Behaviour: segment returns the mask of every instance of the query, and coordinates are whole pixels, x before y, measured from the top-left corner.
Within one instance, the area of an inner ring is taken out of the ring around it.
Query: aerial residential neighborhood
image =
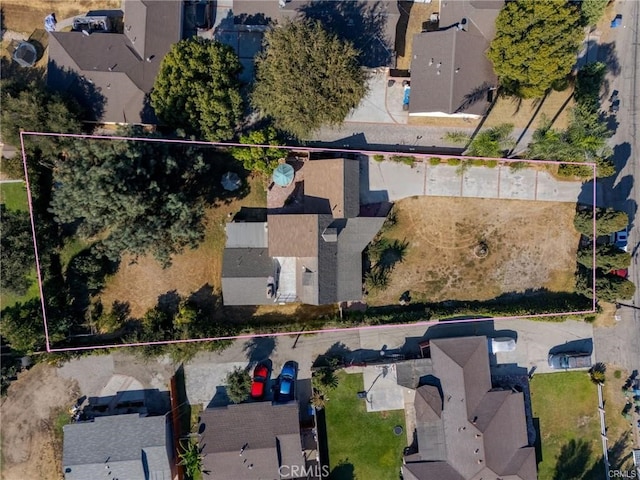
[[[0,476],[7,480],[203,480],[323,480],[585,480],[640,477],[640,288],[638,207],[638,60],[640,1],[628,0],[85,0],[34,1],[4,0],[0,6],[2,53],[0,57],[0,415]]]

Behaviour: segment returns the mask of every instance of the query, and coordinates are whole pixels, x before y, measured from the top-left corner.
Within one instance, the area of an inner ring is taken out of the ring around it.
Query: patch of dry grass
[[[45,16],[54,12],[58,21],[74,16],[86,13],[91,10],[110,9],[121,9],[121,0],[31,0],[27,1],[21,0],[2,0],[2,6],[5,28],[15,31],[24,33],[28,35],[38,28],[42,28]]]
[[[221,290],[221,277],[223,252],[226,240],[225,226],[231,215],[237,213],[241,206],[250,207],[266,207],[266,199],[264,179],[252,176],[249,180],[250,194],[243,199],[217,205],[207,210],[205,222],[206,228],[205,239],[197,249],[187,251],[173,258],[171,267],[165,269],[152,257],[147,256],[139,258],[135,261],[126,255],[122,260],[118,272],[109,279],[106,287],[100,297],[104,306],[109,308],[114,301],[129,302],[132,316],[138,317],[157,304],[158,296],[173,291],[183,295],[188,295],[206,286],[212,287],[215,294]]]
[[[626,403],[625,397],[622,392],[622,388],[629,373],[623,369],[614,365],[607,365],[603,395],[604,399],[607,430],[607,436],[609,441],[609,445],[613,445],[620,441],[625,447],[626,452],[632,445],[632,424],[625,420],[621,413]],[[612,464],[612,469],[631,470],[632,466],[632,459],[629,454],[624,462]],[[619,379],[615,378],[615,372],[618,369],[621,373]]]
[[[396,68],[402,70],[409,70],[412,56],[412,43],[414,35],[421,32],[423,22],[428,21],[432,13],[438,11],[439,2],[425,3],[418,3],[403,1],[399,1],[399,8],[403,17],[406,14],[402,12],[409,12],[408,22],[404,34],[399,32],[396,44],[396,49],[400,51],[404,50],[403,54],[397,56]],[[399,44],[404,46],[404,48],[399,48]]]
[[[477,128],[481,120],[477,119],[448,118],[444,117],[424,117],[408,116],[408,125],[415,125],[435,127],[462,128]]]
[[[396,304],[402,293],[408,290],[415,301],[472,300],[487,300],[508,292],[522,292],[529,289],[547,289],[553,291],[572,292],[575,287],[574,278],[575,258],[579,237],[573,226],[575,208],[573,204],[529,201],[436,197],[413,197],[396,202],[397,224],[384,234],[386,238],[408,241],[409,246],[404,260],[396,265],[390,277],[389,285],[384,290],[370,293],[367,301],[374,305]],[[473,252],[481,241],[488,246],[489,254],[482,259]]]
[[[530,121],[529,129],[534,130],[539,127],[544,116],[550,120],[554,119],[553,128],[563,129],[567,127],[569,109],[575,105],[573,98],[573,88],[560,92],[553,91],[543,99],[518,99],[514,97],[498,97],[483,126],[488,127],[496,126],[505,123],[511,123],[516,128],[526,128]]]

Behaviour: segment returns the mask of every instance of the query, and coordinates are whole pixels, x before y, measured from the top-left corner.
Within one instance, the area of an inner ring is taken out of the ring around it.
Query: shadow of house
[[[73,93],[79,102],[87,107],[91,113],[90,120],[111,123],[143,123],[152,119],[149,110],[147,95],[151,90],[162,59],[172,45],[182,39],[182,2],[174,0],[159,2],[143,0],[125,0],[124,5],[125,19],[123,33],[96,31],[51,32],[49,36],[49,66],[48,85],[55,90]],[[94,89],[76,89],[76,85],[71,82],[73,75],[81,80],[81,86],[88,83]],[[96,98],[91,95],[94,91],[103,96],[102,109],[97,109],[95,104]]]
[[[104,115],[108,100],[105,96],[99,81],[98,85],[92,80],[87,78],[76,70],[67,67],[63,67],[50,57],[47,73],[47,82],[53,89],[69,96],[75,100],[80,107],[86,120],[91,121],[99,121]]]
[[[459,0],[443,4],[439,16],[439,29],[415,34],[413,40],[413,50],[414,54],[411,64],[411,86],[409,106],[409,116],[457,117],[464,118],[479,118],[486,114],[493,99],[493,94],[497,86],[497,79],[492,66],[485,53],[495,34],[495,21],[504,2],[500,0],[479,1],[475,0]]]

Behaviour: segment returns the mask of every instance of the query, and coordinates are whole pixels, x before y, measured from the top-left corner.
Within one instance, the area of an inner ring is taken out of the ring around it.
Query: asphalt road
[[[622,14],[623,24],[612,32],[610,40],[600,45],[597,56],[598,60],[607,62],[609,69],[606,79],[603,106],[605,112],[609,107],[609,99],[613,91],[617,89],[620,100],[619,110],[611,124],[616,130],[609,143],[614,150],[614,160],[619,171],[618,176],[598,182],[597,204],[605,206],[610,206],[627,212],[630,219],[629,249],[633,258],[629,273],[631,281],[640,287],[640,218],[638,218],[638,205],[640,201],[640,188],[637,184],[640,174],[638,132],[639,89],[638,74],[640,32],[639,28],[640,4],[637,0],[621,0],[616,3],[616,13]],[[596,352],[600,360],[619,364],[631,371],[635,369],[640,370],[640,313],[637,308],[640,304],[640,288],[637,288],[633,299],[617,311],[620,320],[616,326],[609,329],[598,329],[595,333]]]

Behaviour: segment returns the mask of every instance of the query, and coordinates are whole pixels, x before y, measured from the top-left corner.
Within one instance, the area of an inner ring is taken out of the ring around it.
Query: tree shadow
[[[89,80],[80,75],[76,72],[66,67],[59,66],[56,61],[50,59],[48,63],[48,73],[47,80],[48,84],[52,89],[61,93],[70,95],[82,107],[84,115],[84,119],[92,121],[97,121],[101,119],[105,111],[106,98],[99,89]]]
[[[633,466],[632,459],[632,453],[629,448],[628,440],[630,432],[624,432],[608,450],[608,459],[610,471],[618,470],[619,471],[632,471]],[[605,477],[605,461],[602,454],[587,472],[585,472],[580,480],[599,480]]]
[[[598,61],[606,63],[608,71],[614,76],[618,76],[621,72],[621,68],[616,50],[615,42],[610,42],[608,43],[603,43],[599,44],[598,49]]]
[[[583,478],[582,476],[585,472],[586,465],[590,458],[592,451],[591,445],[583,439],[571,439],[568,443],[563,446],[557,459],[553,480],[571,480],[579,478]]]
[[[413,2],[398,2],[398,7],[400,14],[396,28],[395,48],[397,56],[405,56],[406,50],[406,32],[407,32],[411,9],[414,4]]]
[[[256,337],[244,343],[243,350],[251,366],[267,360],[276,349],[276,338],[272,337]]]
[[[396,37],[396,24],[399,17],[398,13],[389,10],[391,2],[345,1],[317,1],[308,3],[299,8],[299,12],[306,18],[320,21],[326,29],[340,38],[351,42],[360,52],[360,60],[362,65],[368,67],[378,67],[390,65],[394,55],[392,42]]]
[[[221,298],[214,292],[213,286],[206,284],[194,292],[192,292],[188,298],[188,302],[189,302],[195,305],[200,309],[212,315],[219,306]]]
[[[350,462],[348,456],[347,458],[341,459],[337,465],[331,470],[329,477],[332,480],[356,480],[354,465]]]
[[[177,314],[179,305],[182,299],[178,292],[174,289],[158,296],[157,303],[157,308],[161,311],[169,315],[174,316]]]

